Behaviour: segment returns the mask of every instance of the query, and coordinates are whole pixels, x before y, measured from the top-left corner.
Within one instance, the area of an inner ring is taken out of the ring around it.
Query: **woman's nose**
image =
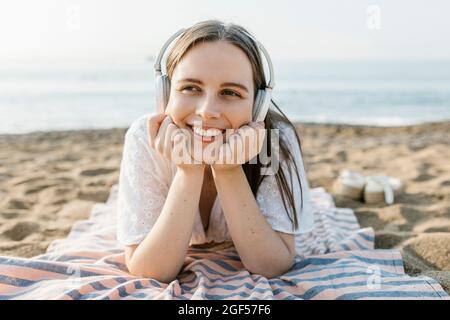
[[[211,97],[212,98],[207,98],[202,102],[199,104],[196,110],[197,115],[198,115],[206,119],[207,118],[218,118],[221,116],[220,107],[215,99]]]

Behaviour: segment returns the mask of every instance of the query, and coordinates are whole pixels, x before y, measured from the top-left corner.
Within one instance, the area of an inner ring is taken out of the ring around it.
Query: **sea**
[[[450,120],[450,61],[283,61],[275,63],[275,87],[272,98],[291,120],[312,123],[330,123],[383,126],[400,126]],[[155,111],[153,63],[149,61],[131,63],[14,63],[0,63],[0,134],[11,134],[44,131],[129,127],[133,120],[144,114]]]

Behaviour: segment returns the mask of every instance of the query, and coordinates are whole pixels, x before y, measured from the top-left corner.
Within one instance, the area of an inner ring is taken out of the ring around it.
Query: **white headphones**
[[[156,99],[156,105],[158,113],[163,113],[167,105],[170,94],[170,82],[169,78],[166,74],[162,74],[161,62],[167,48],[174,40],[176,38],[182,34],[186,29],[182,28],[170,37],[163,46],[154,64],[155,74],[155,81],[156,89],[155,93]],[[247,33],[248,36],[254,40],[258,47],[265,57],[268,65],[270,76],[269,81],[264,89],[258,89],[253,108],[252,115],[252,121],[255,122],[264,121],[264,120],[269,109],[272,95],[272,91],[275,85],[273,68],[270,56],[261,43],[256,40],[253,36]]]

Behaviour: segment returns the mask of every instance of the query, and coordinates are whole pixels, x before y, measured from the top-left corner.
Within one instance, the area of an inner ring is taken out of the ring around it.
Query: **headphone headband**
[[[172,35],[165,43],[161,49],[155,61],[154,66],[155,72],[158,76],[162,74],[162,68],[161,63],[166,50],[173,41],[179,36],[187,30],[183,28]],[[266,88],[273,89],[275,85],[274,75],[272,62],[268,53],[262,44],[253,37],[250,33],[246,32],[247,36],[249,36],[257,45],[260,50],[263,54],[265,58],[268,65],[270,77],[269,81],[266,84]]]
[[[186,29],[182,28],[170,37],[165,43],[160,51],[156,60],[155,61],[154,66],[155,72],[162,72],[161,68],[161,64],[163,56],[167,48],[175,39],[176,38],[183,33]]]

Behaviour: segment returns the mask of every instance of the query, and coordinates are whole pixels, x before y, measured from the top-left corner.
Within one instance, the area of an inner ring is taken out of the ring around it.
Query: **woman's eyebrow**
[[[243,85],[239,83],[231,82],[226,82],[221,85],[221,87],[231,86],[233,87],[237,87],[243,90],[248,93],[249,92],[246,86]]]
[[[248,93],[249,91],[246,86],[243,85],[243,84],[232,82],[221,83],[221,87],[231,86],[233,87],[237,87],[243,90]],[[203,85],[203,82],[200,80],[192,78],[186,78],[178,81],[179,82],[188,82],[195,83],[201,85]]]
[[[190,82],[195,83],[201,85],[203,85],[203,82],[197,79],[191,78],[184,78],[186,79],[182,79],[178,81],[178,83],[183,82]]]

